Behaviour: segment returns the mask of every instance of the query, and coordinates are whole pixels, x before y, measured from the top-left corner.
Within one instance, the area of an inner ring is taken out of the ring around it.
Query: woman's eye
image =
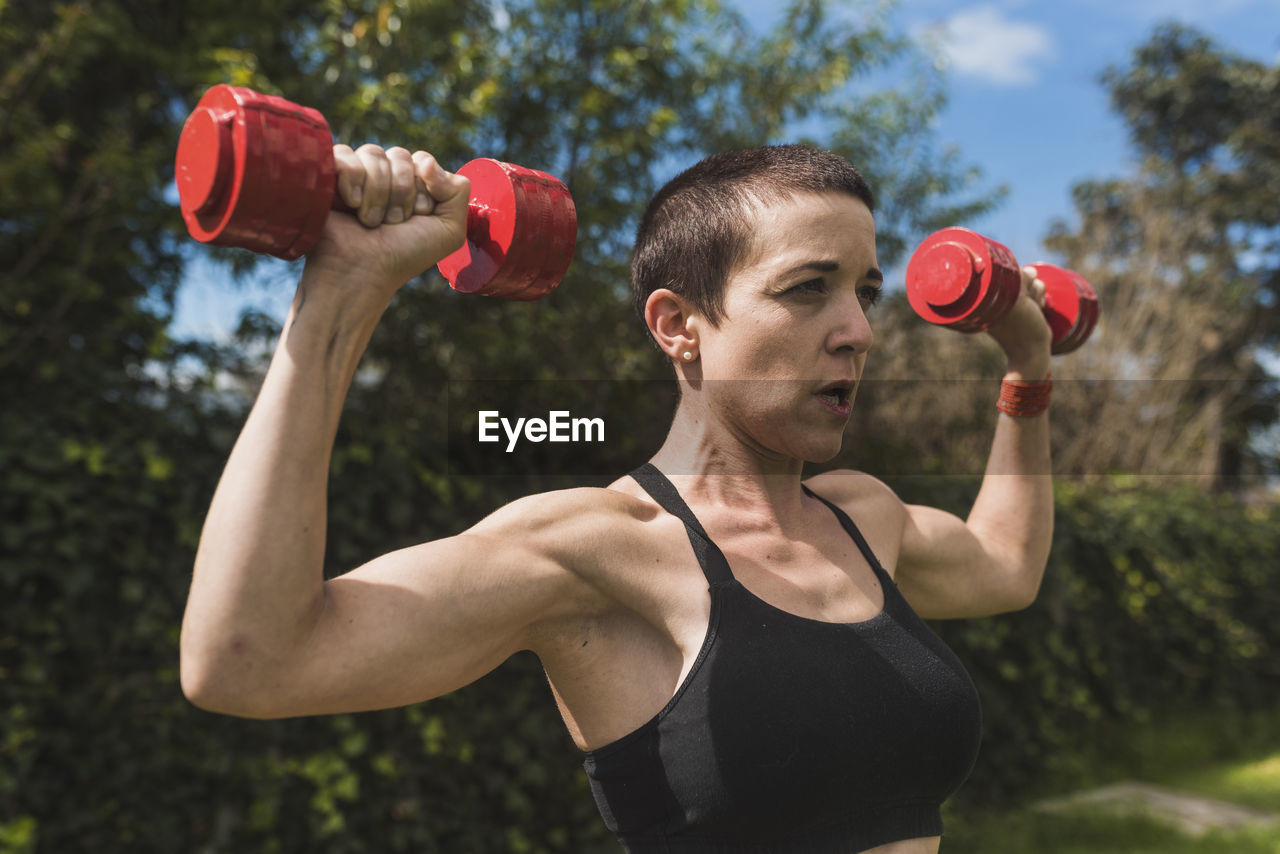
[[[819,278],[802,282],[789,289],[789,293],[796,293],[800,294],[809,293],[822,293],[825,289],[825,281]]]
[[[882,294],[882,288],[872,286],[868,286],[861,289],[859,295],[860,299],[869,307],[876,305],[880,301]]]

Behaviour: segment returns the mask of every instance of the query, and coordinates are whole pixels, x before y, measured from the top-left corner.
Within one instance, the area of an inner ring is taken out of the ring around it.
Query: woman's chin
[[[804,447],[799,449],[798,458],[807,463],[819,464],[827,462],[839,455],[843,446],[843,432],[830,438],[822,437],[814,437],[813,441],[806,443]]]

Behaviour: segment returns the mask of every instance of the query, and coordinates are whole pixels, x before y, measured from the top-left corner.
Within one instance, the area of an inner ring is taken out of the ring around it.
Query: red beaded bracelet
[[[1051,374],[1041,381],[1022,381],[1003,379],[1001,387],[1001,392],[997,405],[999,410],[1011,416],[1030,417],[1038,415],[1047,410],[1052,390]]]

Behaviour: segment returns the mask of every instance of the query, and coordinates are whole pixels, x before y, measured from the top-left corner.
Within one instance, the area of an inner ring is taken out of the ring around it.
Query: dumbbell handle
[[[914,252],[907,268],[906,287],[909,300],[916,313],[931,323],[966,332],[986,331],[1013,307],[1021,293],[1021,269],[1013,255],[1003,244],[965,228],[946,228],[927,237]],[[1087,281],[1074,271],[1044,263],[1031,265],[1045,285],[1045,315],[1053,334],[1052,353],[1059,354],[1076,349],[1089,337],[1099,317],[1097,295]]]
[[[328,123],[317,110],[240,87],[214,86],[202,98],[182,130],[174,169],[183,215],[192,237],[203,242],[241,247],[293,261],[315,244],[330,210],[350,210],[336,190],[336,172]],[[464,247],[440,262],[439,269],[455,290],[525,300],[545,296],[561,281],[569,265],[576,244],[576,212],[565,185],[546,173],[489,159],[473,160],[457,171],[472,182]]]

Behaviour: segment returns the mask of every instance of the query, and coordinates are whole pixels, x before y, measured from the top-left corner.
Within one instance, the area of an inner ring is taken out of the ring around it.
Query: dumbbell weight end
[[[1087,280],[1072,270],[1044,263],[1030,265],[1036,270],[1036,276],[1045,284],[1045,300],[1043,309],[1052,333],[1052,351],[1054,355],[1070,352],[1078,348],[1088,339],[1096,325],[1100,314],[1097,294]]]
[[[335,171],[329,125],[319,111],[241,87],[218,85],[207,91],[188,118],[180,136],[175,163],[175,175],[183,218],[192,237],[201,242],[243,248],[289,260],[301,257],[317,240],[334,196]]]
[[[918,315],[932,323],[968,333],[983,331],[1013,306],[1020,292],[1020,274],[1016,259],[1006,246],[968,229],[955,227],[943,229],[927,237],[911,256],[906,272],[907,292],[910,303]]]

